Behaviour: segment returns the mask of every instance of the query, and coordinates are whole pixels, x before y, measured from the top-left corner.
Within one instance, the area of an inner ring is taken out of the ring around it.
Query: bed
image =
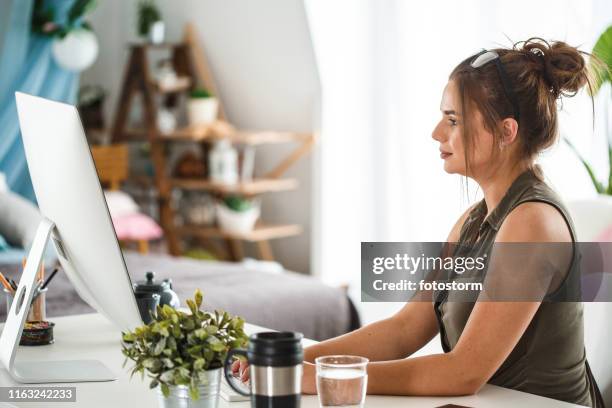
[[[134,252],[124,252],[125,260],[133,282],[143,280],[146,271],[154,271],[157,279],[170,278],[183,306],[185,299],[192,296],[195,289],[200,288],[204,294],[204,307],[208,309],[221,309],[245,318],[248,322],[278,330],[300,331],[307,338],[321,340],[340,335],[359,327],[359,320],[356,310],[344,290],[325,285],[313,277],[287,271],[275,272],[254,262],[250,264],[206,261],[155,254],[142,255]],[[86,313],[94,311],[80,299],[66,276],[60,271],[51,284],[47,296],[47,315],[51,321],[54,316]],[[0,266],[0,271],[13,278],[20,276],[18,266]],[[4,321],[6,314],[6,302],[3,297],[0,307],[0,320]]]

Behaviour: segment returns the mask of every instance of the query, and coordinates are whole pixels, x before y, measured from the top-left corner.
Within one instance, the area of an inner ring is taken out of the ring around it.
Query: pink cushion
[[[151,240],[161,238],[163,234],[163,232],[159,225],[150,217],[141,213],[136,213],[112,218],[112,219],[116,234],[119,240]]]
[[[600,234],[598,236],[595,241],[598,242],[612,242],[612,225],[610,225]]]

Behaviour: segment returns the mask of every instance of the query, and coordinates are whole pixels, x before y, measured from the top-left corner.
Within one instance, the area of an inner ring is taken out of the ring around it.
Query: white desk
[[[36,407],[51,406],[55,408],[85,408],[158,407],[156,391],[148,389],[148,382],[142,382],[137,374],[130,382],[127,370],[121,367],[124,360],[119,343],[120,335],[113,325],[99,314],[89,314],[51,319],[55,322],[55,344],[49,346],[33,347],[20,347],[17,359],[53,360],[66,359],[97,359],[102,361],[118,375],[117,381],[102,383],[77,383],[76,403],[20,403],[15,405],[19,407]],[[579,406],[491,385],[486,385],[478,395],[463,397],[404,397],[366,396],[366,407],[404,408],[408,406],[432,408],[451,403],[472,407],[568,408]],[[219,408],[250,408],[250,402],[239,402],[229,403],[220,398]],[[318,408],[317,396],[303,396],[301,406],[305,408]],[[17,385],[4,369],[0,369],[0,386]],[[246,325],[245,329],[249,334],[266,329],[251,325]],[[304,345],[312,344],[313,340],[305,340]]]

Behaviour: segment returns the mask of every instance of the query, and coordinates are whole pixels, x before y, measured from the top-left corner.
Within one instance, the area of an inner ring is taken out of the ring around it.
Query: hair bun
[[[575,47],[571,46],[564,42],[558,41],[550,43],[540,38],[531,38],[523,43],[522,51],[536,55],[542,61],[542,74],[543,78],[550,86],[553,93],[557,96],[561,95],[572,96],[576,94],[588,81],[588,70],[586,61],[581,52]]]

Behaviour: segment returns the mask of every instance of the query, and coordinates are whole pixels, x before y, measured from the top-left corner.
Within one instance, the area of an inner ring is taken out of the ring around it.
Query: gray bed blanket
[[[354,328],[355,322],[354,310],[343,290],[326,286],[315,278],[291,272],[268,272],[241,264],[206,261],[152,254],[142,255],[127,251],[124,256],[133,282],[143,280],[146,271],[155,271],[156,279],[170,278],[183,306],[186,298],[192,297],[195,289],[200,288],[204,294],[204,307],[208,309],[221,309],[243,317],[247,322],[279,330],[299,331],[309,338],[321,340],[342,334]],[[47,313],[48,317],[92,312],[91,308],[81,300],[64,274],[60,271],[51,284],[47,296]],[[15,278],[18,269],[2,267],[0,270]],[[6,317],[6,301],[2,299],[0,310],[1,321]]]

